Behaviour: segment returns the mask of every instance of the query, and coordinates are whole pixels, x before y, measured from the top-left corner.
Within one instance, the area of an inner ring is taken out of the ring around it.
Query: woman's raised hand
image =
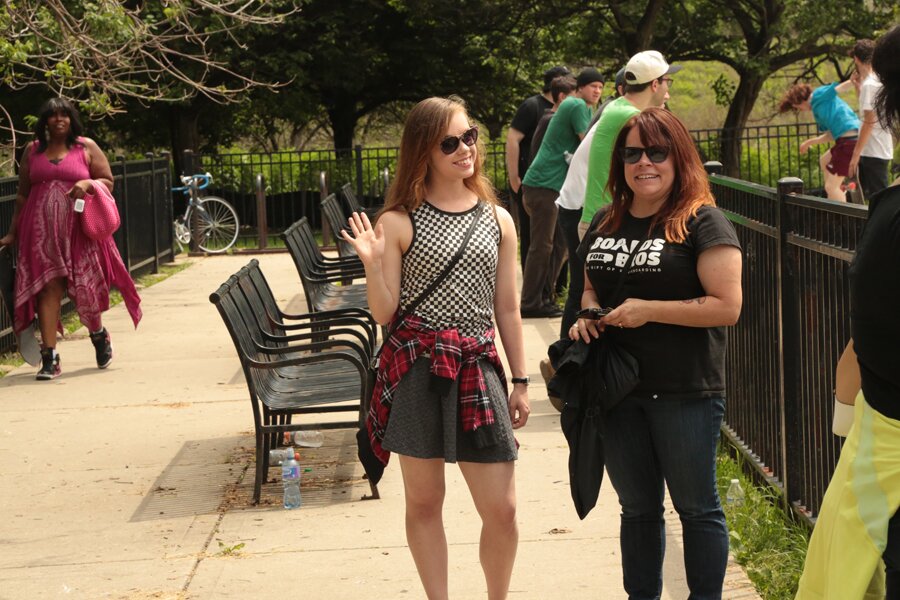
[[[368,216],[364,213],[353,212],[348,222],[353,233],[352,237],[345,229],[340,232],[343,238],[354,247],[360,259],[366,266],[380,261],[384,254],[385,242],[383,226],[379,223],[373,228]]]

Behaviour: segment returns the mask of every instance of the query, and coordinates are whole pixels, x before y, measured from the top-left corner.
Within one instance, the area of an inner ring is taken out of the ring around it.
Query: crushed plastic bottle
[[[324,442],[324,435],[321,431],[313,430],[299,430],[301,431],[290,432],[285,435],[290,436],[290,440],[286,443],[292,443],[297,446],[311,448],[321,447]]]
[[[726,493],[726,503],[731,506],[743,506],[745,498],[745,493],[738,479],[731,479],[729,487]]]
[[[284,447],[270,450],[269,455],[269,464],[275,466],[281,466],[284,461],[294,456],[295,452],[293,447],[287,446],[289,447]]]

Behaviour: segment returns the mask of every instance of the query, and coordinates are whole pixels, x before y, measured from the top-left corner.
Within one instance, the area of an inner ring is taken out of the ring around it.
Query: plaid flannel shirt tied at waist
[[[462,337],[456,329],[433,330],[421,319],[415,316],[408,316],[383,345],[367,423],[369,438],[374,454],[386,466],[390,454],[382,446],[394,395],[401,379],[420,356],[431,354],[431,376],[430,389],[442,397],[449,393],[452,383],[459,379],[458,395],[460,424],[466,434],[473,436],[476,447],[486,447],[497,443],[494,428],[495,416],[489,400],[483,375],[477,361],[484,359],[495,368],[506,393],[505,374],[494,344],[495,331],[492,327],[478,337]]]

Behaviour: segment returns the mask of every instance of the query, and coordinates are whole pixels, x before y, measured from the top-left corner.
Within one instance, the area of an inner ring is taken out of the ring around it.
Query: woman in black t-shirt
[[[716,451],[724,407],[725,326],[735,324],[741,310],[741,252],[734,228],[715,204],[701,160],[684,125],[665,109],[649,108],[629,120],[618,136],[612,156],[609,187],[614,202],[597,214],[578,251],[585,261],[585,285],[581,308],[607,307],[613,310],[597,321],[581,318],[570,330],[570,338],[586,340],[609,334],[639,361],[640,382],[632,393],[607,413],[603,431],[606,468],[621,503],[621,544],[625,589],[631,598],[657,598],[661,592],[665,534],[663,515],[664,482],[682,521],[686,575],[692,598],[720,598],[728,553],[728,534],[716,487]],[[616,294],[622,276],[622,291]]]

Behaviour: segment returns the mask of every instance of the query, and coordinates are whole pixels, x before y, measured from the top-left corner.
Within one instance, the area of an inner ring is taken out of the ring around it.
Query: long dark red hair
[[[667,241],[680,243],[686,239],[688,232],[687,224],[701,206],[715,206],[715,201],[710,189],[708,178],[692,138],[683,123],[668,110],[660,108],[647,108],[627,121],[617,137],[612,155],[608,188],[613,200],[610,208],[597,227],[600,232],[608,234],[617,231],[621,226],[625,215],[632,205],[634,194],[624,177],[624,164],[620,152],[630,131],[637,128],[644,146],[663,146],[669,148],[669,158],[673,161],[675,178],[669,196],[651,221],[650,231],[663,222]]]

